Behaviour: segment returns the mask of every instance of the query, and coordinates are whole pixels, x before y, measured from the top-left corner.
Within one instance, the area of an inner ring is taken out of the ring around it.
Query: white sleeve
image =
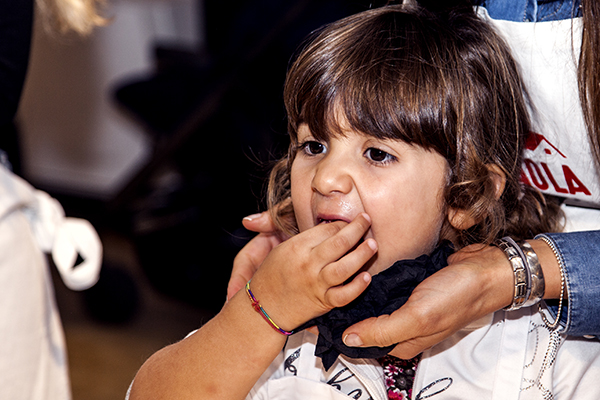
[[[284,353],[282,350],[267,369],[261,376],[254,386],[250,391],[245,400],[265,400],[269,399],[268,395],[267,386],[268,381],[272,379],[277,379],[283,377],[284,359]]]

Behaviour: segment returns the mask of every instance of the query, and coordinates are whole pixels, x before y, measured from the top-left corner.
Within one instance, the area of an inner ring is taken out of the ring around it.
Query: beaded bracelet
[[[278,326],[271,318],[260,304],[258,300],[254,296],[250,289],[250,281],[248,281],[245,287],[246,292],[248,296],[252,303],[252,307],[265,319],[270,326],[278,332],[284,335],[288,336],[294,333],[293,331],[286,331]]]
[[[539,306],[539,311],[542,317],[543,321],[550,330],[555,330],[558,326],[560,322],[562,314],[562,310],[565,291],[566,282],[564,261],[561,255],[552,240],[545,236],[537,236],[536,238],[544,241],[552,250],[555,256],[558,263],[561,277],[561,289],[560,294],[557,314],[554,321],[550,322],[547,317],[543,310],[542,305]]]

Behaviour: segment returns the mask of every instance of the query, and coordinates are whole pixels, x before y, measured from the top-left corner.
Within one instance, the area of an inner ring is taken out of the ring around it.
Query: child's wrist
[[[261,316],[270,327],[279,333],[285,336],[288,336],[294,333],[293,330],[287,330],[278,324],[273,319],[268,313],[257,298],[252,291],[250,287],[250,282],[249,280],[245,286],[245,291],[253,309]]]

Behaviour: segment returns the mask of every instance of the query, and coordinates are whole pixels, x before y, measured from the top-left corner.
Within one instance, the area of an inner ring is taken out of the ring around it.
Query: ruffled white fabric
[[[52,276],[43,253],[50,253],[67,287],[77,290],[89,288],[98,280],[101,261],[102,248],[99,238],[89,222],[83,220],[65,217],[63,209],[57,201],[44,192],[38,190],[0,165],[0,399],[23,400],[70,400],[71,396],[64,335],[54,295]],[[75,267],[78,253],[84,261]]]
[[[44,252],[51,253],[54,262],[66,286],[73,290],[84,290],[94,285],[98,281],[102,258],[102,245],[96,232],[89,222],[82,219],[66,217],[63,209],[59,202],[44,192],[36,189],[19,177],[13,174],[4,167],[0,167],[0,218],[17,211],[22,211],[29,221],[32,232],[40,249]],[[84,261],[75,267],[78,254]]]

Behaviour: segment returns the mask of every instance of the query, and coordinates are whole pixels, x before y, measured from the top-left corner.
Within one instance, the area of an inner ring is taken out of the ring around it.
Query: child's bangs
[[[295,133],[300,123],[307,123],[314,138],[325,141],[332,135],[342,134],[346,128],[382,139],[392,139],[439,150],[447,148],[440,127],[448,124],[448,89],[443,64],[438,54],[429,53],[440,39],[429,34],[426,25],[430,22],[399,12],[379,14],[374,12],[369,24],[354,23],[350,18],[341,25],[334,25],[322,32],[297,61],[290,71],[286,87],[286,102],[292,140],[296,140]]]
[[[307,123],[314,138],[326,142],[331,136],[344,135],[344,131],[350,130],[381,139],[401,140],[407,143],[420,145],[429,148],[434,141],[432,135],[439,134],[440,102],[432,104],[431,99],[439,99],[441,94],[430,93],[425,95],[404,77],[397,77],[395,86],[378,82],[369,83],[365,77],[350,78],[347,82],[342,82],[323,93],[315,93],[307,98],[302,107],[299,123]]]

